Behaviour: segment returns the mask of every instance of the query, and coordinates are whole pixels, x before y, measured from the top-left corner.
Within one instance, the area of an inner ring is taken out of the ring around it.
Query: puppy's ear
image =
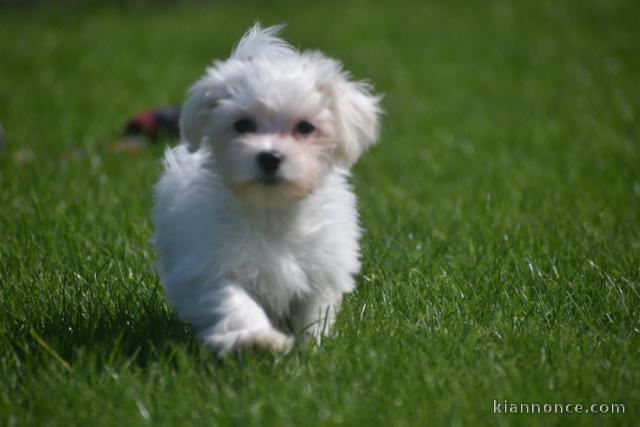
[[[211,116],[211,113],[217,104],[217,97],[214,90],[206,82],[201,80],[193,85],[189,91],[189,96],[182,108],[180,119],[180,131],[181,141],[187,144],[189,151],[196,151],[202,143],[206,135],[206,129]]]
[[[331,99],[330,103],[334,117],[340,142],[334,153],[335,159],[337,163],[347,167],[352,166],[366,149],[377,141],[379,133],[379,124],[381,112],[380,104],[381,96],[373,94],[370,85],[365,82],[359,82],[351,81],[345,78],[332,82],[325,82],[322,87]]]

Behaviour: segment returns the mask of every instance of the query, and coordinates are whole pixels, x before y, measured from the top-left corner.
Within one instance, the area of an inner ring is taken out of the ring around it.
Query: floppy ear
[[[336,163],[348,167],[352,166],[366,149],[377,141],[379,133],[379,117],[381,113],[380,103],[381,97],[373,94],[370,85],[364,82],[355,82],[344,79],[340,81],[324,83],[324,89],[332,99],[330,103],[336,123],[338,135],[340,142],[334,153]]]
[[[189,91],[189,96],[182,108],[180,119],[180,131],[181,141],[187,144],[189,151],[196,151],[202,143],[206,135],[205,132],[210,116],[211,110],[217,105],[217,98],[213,89],[209,88],[207,82],[203,79],[192,86]]]

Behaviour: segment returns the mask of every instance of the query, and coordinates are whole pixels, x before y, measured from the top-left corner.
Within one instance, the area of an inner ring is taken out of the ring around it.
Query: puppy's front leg
[[[232,283],[225,283],[212,288],[202,289],[198,296],[196,305],[198,309],[182,314],[197,328],[197,337],[207,347],[221,357],[229,352],[250,349],[283,353],[289,352],[293,344],[293,338],[275,329],[272,325],[262,307],[241,287]],[[185,308],[190,305],[186,303]]]
[[[321,343],[322,337],[329,334],[334,323],[341,304],[341,297],[337,297],[332,300],[316,297],[311,297],[301,301],[297,301],[290,307],[290,321],[296,333],[302,333],[302,340],[306,343],[309,339],[313,339],[317,345]]]

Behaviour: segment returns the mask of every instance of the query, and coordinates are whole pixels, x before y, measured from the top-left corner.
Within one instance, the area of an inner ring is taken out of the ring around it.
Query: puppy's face
[[[303,198],[316,188],[331,168],[333,152],[339,143],[327,98],[298,72],[295,76],[265,68],[266,64],[254,63],[243,65],[240,75],[226,77],[224,86],[225,94],[216,98],[211,107],[205,134],[206,142],[213,148],[216,169],[223,182],[239,197],[254,204],[282,204]],[[255,81],[255,76],[263,72],[271,73],[268,79]]]
[[[184,107],[181,119],[182,139],[194,150],[203,144],[209,145],[214,154],[214,167],[224,183],[236,196],[249,203],[257,205],[285,205],[301,199],[311,193],[334,167],[350,167],[364,150],[376,140],[378,124],[378,98],[370,94],[366,85],[348,80],[339,63],[316,53],[299,53],[274,36],[278,28],[261,29],[255,26],[242,40],[229,60],[215,63],[205,76],[192,87],[190,97]]]

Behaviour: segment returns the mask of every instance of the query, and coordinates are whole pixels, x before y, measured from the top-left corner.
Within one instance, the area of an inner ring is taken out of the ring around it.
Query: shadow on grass
[[[43,307],[30,318],[7,325],[5,332],[13,343],[13,350],[21,361],[38,354],[56,359],[64,366],[72,367],[80,359],[88,355],[95,355],[96,366],[107,366],[124,361],[129,364],[143,369],[156,361],[170,359],[178,347],[190,353],[199,351],[189,325],[179,320],[168,306],[157,296],[145,302],[139,296],[133,304],[117,303],[110,306],[100,305],[88,309],[82,306],[68,307],[61,311],[56,307]],[[131,311],[133,305],[137,310]],[[45,316],[38,318],[43,312]]]

